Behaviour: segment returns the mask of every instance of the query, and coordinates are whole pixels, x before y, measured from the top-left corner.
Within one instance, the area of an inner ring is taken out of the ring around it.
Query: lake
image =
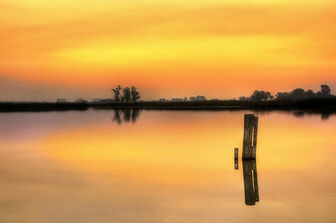
[[[336,222],[336,116],[304,115],[300,113],[278,112],[254,113],[258,117],[258,125],[256,161],[241,162],[244,131],[244,115],[254,112],[248,111],[191,111],[87,110],[89,111],[0,113],[0,223],[78,223],[106,222],[127,223],[157,223],[250,222],[305,222]],[[239,160],[235,167],[234,152],[235,147],[239,148]]]

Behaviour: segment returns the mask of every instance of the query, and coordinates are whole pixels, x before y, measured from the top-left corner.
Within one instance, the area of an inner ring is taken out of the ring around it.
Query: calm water
[[[239,169],[235,170],[234,157],[234,148],[238,146],[240,157],[242,151],[244,124],[244,114],[250,112],[201,112],[179,111],[149,111],[120,113],[105,110],[99,111],[90,110],[83,112],[14,113],[0,113],[0,223],[88,223],[94,222],[147,223],[250,222],[336,222],[336,117],[332,116],[324,120],[318,115],[298,117],[288,113],[278,113],[258,114],[259,122],[257,153],[257,163],[244,164],[245,168],[255,166],[252,176],[258,180],[259,201],[252,205],[247,205],[243,185],[249,181],[243,174],[243,163],[239,160]]]

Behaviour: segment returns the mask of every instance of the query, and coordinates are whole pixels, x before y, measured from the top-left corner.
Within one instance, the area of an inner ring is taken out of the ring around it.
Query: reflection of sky
[[[259,128],[257,154],[257,161],[260,201],[253,207],[245,207],[242,169],[234,171],[233,158],[233,147],[239,147],[241,153],[243,134],[243,112],[165,112],[143,111],[136,125],[128,124],[118,125],[112,122],[113,111],[87,111],[89,112],[46,113],[14,113],[1,115],[1,125],[13,123],[9,141],[4,137],[0,137],[0,209],[4,210],[1,219],[5,222],[178,222],[315,222],[334,222],[336,185],[334,174],[336,167],[334,162],[336,142],[334,136],[336,119],[332,118],[322,122],[319,116],[305,116],[299,119],[291,115],[275,113],[259,116]],[[19,137],[17,142],[13,140],[16,131]],[[30,129],[35,129],[37,133],[29,135]]]
[[[28,140],[34,138],[38,138],[47,135],[51,132],[58,131],[62,131],[69,128],[77,128],[87,124],[92,123],[103,122],[109,119],[113,116],[113,111],[100,111],[94,112],[94,116],[91,112],[71,111],[69,112],[44,112],[36,113],[32,112],[14,113],[4,113],[0,114],[0,125],[3,126],[0,130],[0,139],[2,138],[8,140],[24,139]]]

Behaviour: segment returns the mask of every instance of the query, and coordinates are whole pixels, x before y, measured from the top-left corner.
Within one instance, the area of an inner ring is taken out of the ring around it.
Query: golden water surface
[[[252,205],[245,205],[243,167],[241,159],[244,125],[244,114],[252,112],[246,111],[237,112],[219,111],[143,111],[129,121],[121,111],[119,121],[114,110],[91,110],[82,112],[0,113],[0,223],[103,223],[107,222],[126,223],[164,223],[269,222],[336,222],[336,116],[331,116],[327,119],[321,119],[321,115],[307,115],[298,117],[290,113],[273,112],[265,114],[256,114],[259,118],[259,122],[256,166],[258,175],[259,201]],[[239,147],[239,170],[234,170],[234,147]]]

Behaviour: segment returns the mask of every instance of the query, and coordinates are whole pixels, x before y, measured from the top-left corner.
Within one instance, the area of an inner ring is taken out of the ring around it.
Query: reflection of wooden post
[[[259,201],[259,197],[258,182],[257,172],[256,161],[252,161],[253,178],[254,190],[254,198],[256,202]]]
[[[244,182],[245,200],[245,204],[248,205],[254,205],[255,203],[253,187],[253,183],[252,168],[251,161],[249,160],[243,160],[243,170]]]
[[[252,114],[245,114],[244,119],[244,130],[243,149],[243,159],[255,159],[256,157],[256,145],[257,141],[258,125],[258,117],[256,117]]]
[[[248,205],[255,205],[255,202],[259,201],[259,197],[258,182],[257,176],[256,161],[254,160],[243,160],[243,170],[244,184],[245,200],[245,204]]]

